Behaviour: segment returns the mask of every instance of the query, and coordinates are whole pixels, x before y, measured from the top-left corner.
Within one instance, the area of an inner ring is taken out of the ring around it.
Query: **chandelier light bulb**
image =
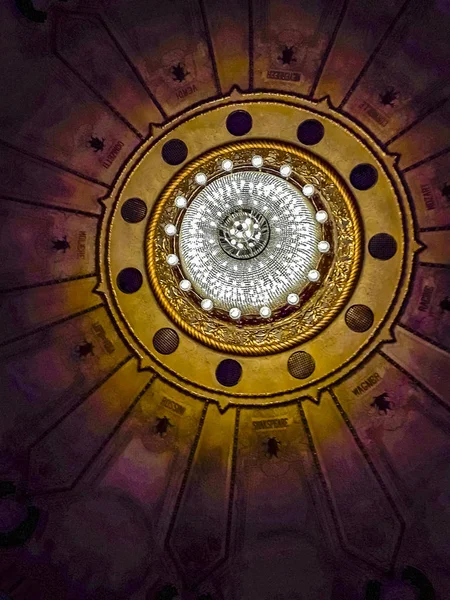
[[[175,272],[182,266],[182,275],[177,279],[176,287],[183,296],[193,293],[179,283],[184,278],[191,282],[191,289],[199,295],[198,307],[203,299],[211,301],[202,304],[202,311],[212,310],[212,314],[222,315],[237,326],[251,313],[260,323],[269,324],[277,313],[277,307],[292,305],[291,311],[297,309],[301,302],[300,288],[309,283],[308,272],[318,267],[321,254],[318,249],[319,242],[328,238],[315,219],[316,211],[303,193],[292,185],[289,180],[280,176],[279,169],[283,165],[293,169],[291,177],[295,176],[295,168],[288,163],[288,159],[279,162],[275,172],[266,172],[265,168],[268,164],[265,157],[262,170],[252,167],[252,161],[258,154],[257,149],[248,156],[247,169],[239,168],[235,159],[232,172],[222,171],[222,163],[232,157],[224,155],[216,163],[220,173],[220,177],[210,177],[205,169],[199,167],[191,177],[191,182],[197,190],[192,197],[185,194],[188,200],[186,213],[169,219],[177,228],[177,237],[165,240],[177,239],[178,245],[165,252],[175,252],[179,259]],[[201,170],[209,177],[205,186],[199,186],[192,180]],[[258,200],[258,206],[252,205],[255,196]],[[298,292],[291,297],[290,292]],[[326,277],[324,272],[319,279]]]
[[[164,228],[166,234],[171,237],[175,236],[177,232],[177,229],[175,225],[171,224],[166,224]]]
[[[229,314],[231,318],[235,320],[239,319],[241,315],[241,311],[239,308],[235,307],[234,307],[230,309]]]
[[[321,223],[321,224],[325,223],[328,219],[328,215],[326,211],[324,210],[319,210],[316,214],[316,218],[317,222]]]
[[[189,291],[192,287],[192,285],[190,281],[186,279],[182,279],[179,284],[179,288],[183,291]]]
[[[174,266],[178,265],[179,261],[178,257],[174,254],[170,254],[166,257],[166,261],[170,266],[174,267]]]
[[[310,270],[307,275],[309,280],[312,282],[316,282],[320,279],[320,275],[319,271],[315,270]]]
[[[303,194],[308,197],[312,197],[314,195],[315,191],[315,189],[313,185],[311,184],[306,184],[302,189]]]
[[[213,303],[211,299],[203,299],[201,302],[201,306],[203,310],[207,311],[211,311],[213,308]]]
[[[206,174],[202,173],[197,173],[195,176],[195,181],[198,185],[202,185],[202,186],[206,185],[207,181],[207,177]]]
[[[258,155],[256,155],[252,157],[252,163],[253,167],[257,168],[261,168],[263,165],[264,161],[262,157]]]
[[[291,293],[287,296],[287,300],[288,304],[293,305],[295,305],[299,303],[299,295],[295,293]]]
[[[186,208],[187,204],[187,202],[186,198],[182,196],[178,196],[175,200],[175,203],[176,207],[181,209]]]
[[[285,164],[280,167],[280,175],[285,178],[287,178],[291,175],[292,171],[292,167],[290,165],[286,164]]]
[[[224,159],[222,163],[222,169],[229,172],[232,171],[233,167],[233,162],[229,159]]]
[[[265,318],[269,318],[271,316],[271,312],[272,312],[270,308],[266,306],[261,307],[260,312],[261,317]]]
[[[330,248],[330,246],[329,242],[323,240],[318,243],[318,249],[321,253],[325,253],[329,252]]]

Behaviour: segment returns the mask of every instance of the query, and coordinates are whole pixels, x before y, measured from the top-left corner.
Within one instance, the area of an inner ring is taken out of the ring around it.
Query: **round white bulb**
[[[192,285],[190,281],[186,279],[184,279],[179,282],[179,288],[183,291],[189,291],[192,287]]]
[[[288,304],[293,305],[294,305],[298,304],[299,300],[299,298],[298,294],[294,293],[290,293],[287,297],[287,300]]]
[[[290,176],[292,172],[292,167],[289,165],[285,164],[280,167],[280,173],[282,177],[286,178]]]
[[[307,185],[303,186],[302,191],[305,196],[310,197],[314,195],[315,191],[315,190],[314,186],[310,184],[305,184]]]
[[[252,157],[252,163],[253,167],[257,168],[261,168],[263,165],[264,161],[262,157],[258,155],[256,155]]]
[[[234,307],[230,309],[229,314],[231,318],[236,320],[240,318],[241,314],[240,308]]]
[[[176,207],[182,209],[186,207],[187,206],[187,202],[186,198],[182,196],[179,196],[175,199],[175,203]]]
[[[222,169],[226,171],[231,171],[233,168],[233,162],[229,159],[224,159],[222,163]]]
[[[211,311],[213,307],[213,303],[211,299],[203,299],[201,302],[201,306],[203,310],[207,311]]]
[[[310,270],[307,275],[309,280],[312,282],[316,282],[320,279],[320,275],[319,271],[315,270]]]
[[[195,182],[199,185],[205,185],[207,182],[207,176],[203,173],[197,173],[195,176]]]
[[[316,220],[320,223],[324,223],[328,220],[328,216],[327,212],[323,210],[319,210],[316,214]]]
[[[169,254],[166,259],[167,263],[171,266],[176,266],[179,262],[179,261],[178,257],[174,254]]]
[[[176,235],[177,231],[176,226],[172,224],[166,224],[164,228],[166,234],[171,237],[175,235]]]
[[[329,252],[330,248],[330,246],[329,242],[323,240],[318,243],[318,249],[321,253],[325,253]]]
[[[260,312],[261,317],[265,318],[269,318],[271,316],[271,312],[272,312],[270,308],[266,306],[261,307]]]

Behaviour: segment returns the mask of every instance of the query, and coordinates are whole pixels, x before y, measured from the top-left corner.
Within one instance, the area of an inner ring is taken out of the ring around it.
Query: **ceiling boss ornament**
[[[149,220],[146,238],[146,264],[152,288],[160,304],[174,322],[197,340],[219,350],[241,355],[258,355],[275,353],[303,342],[315,335],[330,322],[345,303],[357,279],[361,258],[361,231],[355,203],[344,182],[327,164],[308,152],[291,145],[268,140],[253,140],[229,144],[209,151],[180,170],[163,191],[156,203]]]

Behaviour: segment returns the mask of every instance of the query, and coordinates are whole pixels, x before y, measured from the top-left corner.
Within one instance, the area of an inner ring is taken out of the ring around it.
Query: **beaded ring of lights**
[[[241,354],[264,354],[276,352],[310,338],[327,325],[344,304],[355,284],[361,259],[361,236],[358,213],[348,187],[328,165],[306,151],[287,144],[262,140],[232,144],[212,150],[181,169],[162,193],[152,212],[146,235],[146,262],[151,286],[160,304],[175,323],[195,338],[215,348]],[[338,238],[346,241],[345,245],[335,243]]]

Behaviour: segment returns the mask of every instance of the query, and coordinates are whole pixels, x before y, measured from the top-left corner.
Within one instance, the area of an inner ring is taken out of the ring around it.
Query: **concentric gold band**
[[[357,280],[360,269],[362,250],[362,230],[356,205],[347,187],[336,172],[316,156],[293,145],[269,140],[253,140],[239,142],[216,148],[189,163],[175,176],[165,189],[155,205],[149,221],[146,240],[146,256],[148,276],[158,302],[177,326],[202,343],[221,351],[241,355],[260,355],[276,353],[310,339],[330,323],[346,303]],[[173,270],[165,264],[164,256],[167,251],[167,243],[162,232],[164,222],[174,214],[173,205],[175,194],[193,187],[193,175],[200,170],[211,176],[217,167],[217,159],[234,158],[249,152],[265,153],[277,157],[280,162],[287,160],[292,164],[296,176],[315,182],[337,228],[334,236],[339,240],[330,274],[311,298],[293,314],[269,324],[241,326],[225,323],[202,311],[179,292]],[[347,240],[347,254],[342,250]]]

